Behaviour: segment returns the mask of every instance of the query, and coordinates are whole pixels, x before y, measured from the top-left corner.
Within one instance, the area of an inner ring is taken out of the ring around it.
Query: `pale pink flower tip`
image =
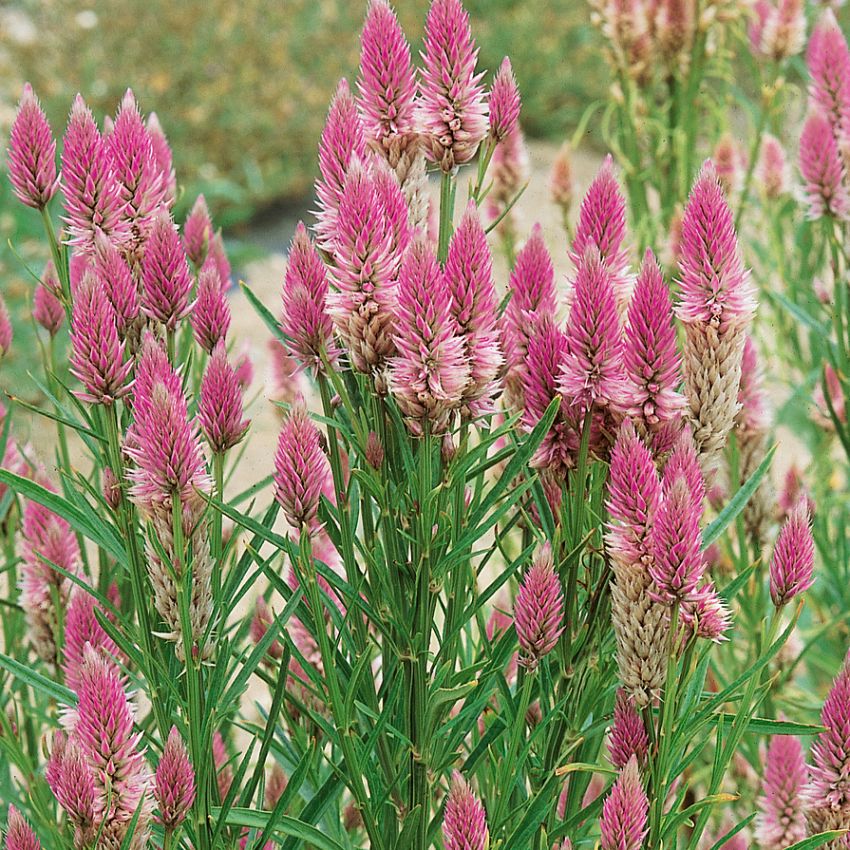
[[[7,818],[7,830],[5,842],[5,850],[41,850],[41,845],[35,833],[14,805],[10,805]]]
[[[35,289],[33,300],[33,317],[40,326],[47,330],[51,336],[55,336],[61,328],[65,319],[65,309],[52,288],[41,282]],[[49,279],[49,271],[45,270],[45,279]],[[52,269],[52,262],[49,267]]]
[[[689,196],[682,220],[681,274],[681,293],[677,311],[679,318],[686,324],[704,324],[714,326],[720,332],[744,326],[751,320],[756,308],[755,289],[741,261],[732,213],[711,162],[707,161],[703,166]]]
[[[154,794],[159,808],[159,820],[168,831],[174,830],[185,818],[195,799],[195,776],[186,747],[176,727],[172,727],[156,770]]]
[[[521,107],[521,98],[510,60],[505,57],[495,77],[491,88],[489,104],[491,135],[499,142],[514,132],[518,124]]]
[[[602,850],[639,850],[647,831],[648,800],[642,785],[636,756],[632,755],[603,804],[600,820],[601,844]]]
[[[231,323],[231,312],[218,271],[214,264],[205,264],[198,275],[197,296],[191,315],[191,323],[195,340],[207,353],[212,353],[219,342],[224,342]]]
[[[38,209],[44,209],[54,195],[59,183],[56,166],[56,144],[45,114],[31,86],[28,82],[24,87],[12,128],[7,156],[7,165],[10,181],[18,198],[23,204]]]
[[[785,152],[781,142],[774,136],[770,134],[765,134],[762,143],[760,156],[756,168],[756,178],[763,194],[769,199],[776,199],[784,195],[789,191],[790,179],[789,170]]]
[[[320,501],[321,492],[329,473],[329,464],[321,446],[321,435],[309,417],[303,399],[299,397],[293,405],[282,426],[275,458],[274,480],[276,496],[290,525],[297,530],[310,525],[315,521]]]
[[[800,171],[805,182],[804,193],[809,208],[808,215],[814,220],[828,215],[845,221],[850,215],[850,196],[846,183],[846,169],[832,127],[825,116],[813,111],[806,120],[800,137],[799,158]]]
[[[176,198],[176,178],[173,166],[173,155],[168,140],[155,112],[151,112],[147,118],[146,125],[153,147],[154,157],[166,189],[166,202],[169,207]]]
[[[475,70],[478,52],[471,33],[468,15],[460,0],[432,0],[426,23],[418,116],[420,128],[430,142],[428,154],[445,172],[472,159],[488,131],[487,106],[480,75]]]
[[[87,647],[117,659],[119,653],[118,648],[98,620],[95,613],[100,607],[92,595],[82,588],[76,586],[71,594],[65,617],[64,672],[65,684],[75,691],[79,688],[81,680],[81,672]]]
[[[810,97],[827,119],[837,138],[845,140],[850,129],[850,51],[845,37],[831,9],[826,9],[812,33],[807,52],[806,59],[811,79],[809,92]]]
[[[613,722],[609,732],[608,746],[611,762],[615,768],[621,769],[625,767],[633,756],[642,764],[645,760],[648,749],[648,737],[644,723],[634,703],[625,690],[621,688],[616,693]]]
[[[814,543],[807,505],[801,501],[793,509],[778,535],[769,569],[771,599],[776,607],[781,607],[797,595],[808,589],[813,583],[814,557]]]
[[[415,132],[414,117],[416,82],[409,46],[395,13],[386,0],[371,0],[361,38],[361,50],[358,82],[359,104],[365,132],[370,138],[382,141],[390,137]]]
[[[681,611],[681,619],[696,637],[719,643],[725,640],[726,633],[731,626],[731,614],[725,603],[716,590],[713,583],[709,582],[699,587],[683,599]]]
[[[808,780],[808,770],[802,745],[797,738],[787,735],[773,735],[770,741],[765,760],[761,795],[758,801],[760,812],[756,821],[755,837],[761,850],[782,850],[804,839],[807,833],[805,813],[802,794]]]
[[[196,269],[200,269],[205,262],[213,235],[213,228],[211,219],[204,195],[200,194],[197,198],[191,210],[184,223],[183,230],[183,244],[188,257]]]
[[[146,246],[141,270],[142,286],[141,309],[146,316],[161,323],[169,330],[174,330],[178,322],[188,314],[191,308],[189,298],[193,283],[182,243],[169,213],[165,208],[161,208],[154,219]]]
[[[564,597],[560,579],[555,571],[551,547],[548,543],[541,548],[523,579],[514,604],[514,618],[518,640],[521,652],[520,663],[532,670],[536,668],[539,661],[554,648],[564,628]]]
[[[242,391],[235,373],[228,361],[224,343],[220,340],[213,351],[207,366],[201,383],[198,407],[198,418],[202,429],[214,453],[223,453],[238,444],[244,436],[251,422],[243,417]]]
[[[486,850],[489,846],[489,835],[484,807],[471,789],[466,781],[458,771],[454,771],[444,813],[443,830],[445,850]]]

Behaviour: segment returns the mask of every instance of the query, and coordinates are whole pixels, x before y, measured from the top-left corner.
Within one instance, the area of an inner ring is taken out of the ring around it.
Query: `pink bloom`
[[[776,199],[788,193],[790,182],[789,170],[784,149],[780,141],[774,136],[770,134],[765,134],[762,141],[761,150],[755,173],[757,183],[766,198],[771,199]]]
[[[731,134],[727,132],[720,137],[715,146],[711,159],[721,186],[723,190],[727,195],[737,190],[742,180],[743,173],[746,169],[746,158],[743,152]]]
[[[811,79],[809,91],[811,101],[817,105],[831,127],[837,141],[843,145],[847,143],[850,130],[850,51],[843,33],[831,9],[827,9],[811,34],[806,59]]]
[[[220,230],[212,235],[209,245],[207,256],[201,269],[202,271],[205,266],[214,266],[218,273],[222,288],[225,292],[230,289],[233,283],[232,278],[232,270],[226,252],[223,238]]]
[[[33,317],[51,336],[55,336],[61,328],[65,319],[65,310],[62,304],[51,289],[42,282],[36,288],[33,301]],[[48,277],[47,270],[44,278]]]
[[[726,639],[725,634],[731,626],[731,615],[728,608],[714,587],[713,583],[709,582],[698,588],[682,601],[681,618],[685,624],[697,637],[713,641],[718,643]]]
[[[371,172],[374,189],[378,200],[382,207],[390,235],[390,248],[393,256],[401,258],[412,240],[413,234],[410,222],[410,209],[395,173],[384,159],[372,159]]]
[[[143,313],[151,319],[161,322],[169,331],[173,331],[179,321],[191,311],[189,297],[193,283],[181,241],[170,215],[165,208],[160,208],[153,221],[145,249],[141,270],[142,284],[141,308]]]
[[[225,341],[231,320],[230,308],[217,269],[211,264],[203,267],[198,277],[197,296],[191,315],[191,322],[195,340],[208,354],[212,353],[218,343]]]
[[[131,271],[120,251],[103,235],[99,234],[95,241],[95,248],[93,262],[93,270],[115,311],[118,330],[121,336],[125,336],[139,314],[139,291]]]
[[[623,769],[603,805],[600,819],[601,845],[602,850],[640,850],[647,829],[648,801],[640,779],[637,758],[633,755]]]
[[[750,37],[753,48],[758,52],[776,61],[781,61],[799,53],[804,46],[806,22],[803,0],[780,0],[774,5],[766,0],[758,0],[754,8],[756,20],[750,29]]]
[[[810,516],[814,513],[815,507],[814,502],[797,466],[792,464],[787,471],[784,478],[783,485],[777,496],[777,503],[778,515],[782,521],[786,520],[798,504],[802,502],[807,508]]]
[[[176,196],[176,178],[173,166],[173,158],[171,149],[166,136],[155,113],[151,112],[147,119],[146,124],[153,148],[154,157],[165,188],[166,205],[171,206]]]
[[[799,160],[800,171],[805,182],[804,195],[809,207],[808,214],[811,219],[818,219],[828,215],[845,221],[850,215],[850,197],[845,180],[846,170],[830,122],[821,114],[813,111],[806,120],[800,137]]]
[[[429,157],[447,172],[473,158],[488,129],[487,108],[481,77],[475,70],[478,52],[472,37],[468,15],[460,0],[432,0],[425,27],[421,97],[418,112],[419,126],[430,142]]]
[[[573,183],[573,172],[570,143],[564,143],[558,152],[553,162],[549,180],[550,195],[554,203],[560,207],[564,216],[568,214],[572,205],[574,192]]]
[[[17,197],[23,204],[38,209],[43,209],[54,196],[59,183],[55,162],[56,144],[45,114],[30,84],[26,83],[19,103],[15,120],[12,127],[7,155],[7,165],[10,181]]]
[[[54,736],[53,748],[46,769],[46,780],[57,801],[75,827],[75,840],[82,846],[94,839],[100,815],[95,810],[96,803],[102,802],[95,784],[95,774],[75,735],[68,738],[61,732],[56,732]]]
[[[520,663],[532,670],[536,669],[538,662],[554,648],[564,628],[564,597],[561,582],[555,570],[551,548],[547,542],[539,551],[523,579],[514,604],[514,618],[521,654]]]
[[[244,344],[241,351],[236,357],[234,363],[234,371],[238,382],[244,393],[249,388],[253,380],[254,374],[254,366],[248,345]]]
[[[805,502],[799,502],[790,513],[777,538],[769,570],[771,599],[776,607],[783,606],[797,595],[808,589],[813,584],[814,556],[814,543],[808,510]]]
[[[81,671],[87,646],[94,650],[115,658],[119,657],[119,651],[117,646],[104,629],[95,615],[95,610],[101,608],[93,596],[81,588],[75,587],[71,594],[65,618],[64,673],[66,685],[75,691],[80,687]]]
[[[451,313],[451,296],[444,272],[440,267],[432,250],[424,241],[413,243],[406,254],[400,271],[395,342],[398,352],[390,366],[390,385],[404,416],[421,426],[423,420],[429,420],[432,433],[441,433],[447,426],[450,413],[460,405],[470,377],[469,366],[464,355],[464,339],[456,334],[456,324]]]
[[[695,505],[701,507],[706,495],[706,488],[690,426],[685,426],[674,443],[664,468],[663,480],[665,492],[669,491],[676,480],[680,478],[684,479]]]
[[[472,791],[466,781],[458,771],[454,771],[444,813],[443,830],[445,850],[487,850],[489,843],[489,834],[486,821],[486,814],[480,801]]]
[[[770,741],[764,764],[762,794],[758,801],[760,812],[756,821],[757,826],[755,836],[761,850],[782,850],[804,839],[807,833],[802,795],[808,779],[808,770],[803,749],[798,739],[788,735],[773,735]]]
[[[494,139],[501,141],[514,132],[518,125],[521,103],[520,95],[517,84],[509,58],[505,57],[494,79],[491,89],[489,101],[490,123],[490,132]]]
[[[617,692],[615,701],[613,723],[609,731],[608,746],[611,763],[615,768],[623,769],[634,755],[639,763],[645,762],[649,744],[646,729],[644,723],[633,702],[624,689],[620,688]]]
[[[725,198],[712,163],[708,160],[703,166],[689,196],[682,221],[681,294],[676,313],[685,324],[700,323],[715,326],[721,334],[728,329],[744,327],[751,320],[756,307],[755,290],[741,261],[732,213]]]
[[[41,845],[35,833],[14,805],[10,805],[7,818],[7,829],[5,843],[5,850],[41,850]]]
[[[242,418],[243,414],[242,392],[233,369],[227,361],[227,354],[223,342],[219,341],[213,351],[207,366],[201,383],[198,407],[198,418],[202,429],[214,453],[223,453],[238,444],[244,436],[251,421]]]
[[[409,46],[394,11],[385,0],[371,0],[361,38],[360,68],[358,82],[359,104],[364,130],[368,137],[380,141],[399,135],[407,135],[415,131],[414,118],[416,82]]]
[[[7,306],[4,300],[0,294],[0,357],[5,356],[11,348],[13,337],[13,328]]]
[[[159,808],[159,820],[167,831],[172,831],[183,822],[195,799],[195,774],[184,743],[176,727],[172,726],[156,770],[154,794]]]
[[[184,223],[183,230],[183,243],[187,256],[196,269],[200,269],[205,262],[213,235],[213,227],[209,211],[203,194],[199,194],[191,210]]]

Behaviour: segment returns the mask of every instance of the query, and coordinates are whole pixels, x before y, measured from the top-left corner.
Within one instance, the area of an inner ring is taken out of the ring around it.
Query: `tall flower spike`
[[[616,693],[613,721],[609,733],[608,746],[611,762],[615,768],[623,769],[634,755],[639,763],[643,763],[646,757],[649,743],[644,723],[633,702],[624,689],[619,689]]]
[[[765,757],[761,796],[757,799],[760,811],[756,821],[755,837],[761,850],[782,850],[806,838],[806,822],[802,796],[808,777],[808,770],[802,745],[796,737],[788,735],[773,735]]]
[[[96,803],[101,803],[95,784],[94,772],[75,735],[66,738],[63,732],[54,733],[53,746],[46,769],[46,779],[53,794],[75,828],[75,846],[91,846],[100,825],[95,809]]]
[[[642,786],[636,757],[632,756],[622,771],[603,805],[600,819],[601,845],[602,850],[639,850],[647,831],[648,799]]]
[[[24,87],[11,131],[7,159],[9,178],[17,197],[23,204],[38,209],[44,209],[55,194],[59,183],[56,166],[56,145],[48,120],[31,86],[28,82]]]
[[[334,364],[340,355],[334,339],[332,321],[327,311],[328,283],[325,265],[308,235],[303,223],[299,222],[291,244],[282,293],[283,310],[281,327],[288,338],[287,346],[291,354],[305,366],[316,372],[323,370],[322,355]]]
[[[5,850],[41,850],[41,845],[35,833],[14,805],[10,805],[7,818],[7,829],[5,841]]]
[[[469,366],[464,355],[464,339],[456,334],[456,323],[451,313],[451,298],[445,275],[429,245],[420,239],[408,249],[400,270],[395,341],[398,353],[390,364],[390,387],[404,415],[410,422],[413,430],[418,431],[427,419],[431,433],[441,433],[446,429],[451,412],[459,406],[470,378]]]
[[[81,680],[81,671],[87,647],[117,659],[119,652],[117,646],[98,621],[94,610],[99,607],[93,596],[82,588],[75,587],[71,594],[65,618],[64,669],[65,684],[73,690],[77,691]]]
[[[813,111],[806,120],[800,137],[799,166],[805,183],[804,196],[808,206],[808,218],[815,219],[830,216],[846,221],[850,215],[850,195],[846,183],[846,170],[830,122],[821,114]]]
[[[274,481],[276,499],[280,504],[289,523],[296,530],[311,526],[315,522],[323,486],[329,474],[328,460],[321,448],[321,435],[308,416],[303,398],[298,397],[284,421],[279,438],[275,461]]]
[[[762,143],[760,156],[757,164],[755,173],[757,184],[766,199],[774,200],[788,194],[790,183],[789,170],[785,152],[781,142],[774,136],[770,134],[765,134]]]
[[[125,217],[126,200],[122,196],[122,189],[114,174],[107,144],[100,134],[94,118],[81,96],[77,95],[71,110],[65,135],[62,156],[62,186],[65,204],[65,217],[71,244],[90,254],[93,249],[96,236],[101,233],[119,246],[123,246],[130,237],[129,223]]]
[[[51,288],[40,282],[36,287],[33,300],[33,317],[51,336],[55,336],[61,328],[65,320],[65,309]],[[43,277],[48,278],[48,269]]]
[[[184,821],[194,802],[196,793],[194,771],[185,745],[176,727],[172,726],[155,774],[154,794],[159,810],[158,819],[168,833],[173,831]]]
[[[801,500],[791,511],[777,538],[769,570],[771,599],[777,608],[786,604],[797,595],[808,589],[813,584],[814,556],[814,543],[807,505]]]
[[[197,296],[191,315],[191,323],[195,340],[208,354],[212,353],[218,343],[225,341],[231,320],[231,313],[218,271],[213,263],[203,266],[198,278]]]
[[[488,412],[492,407],[492,400],[498,390],[497,379],[503,360],[499,343],[498,322],[498,299],[494,284],[490,251],[474,201],[470,201],[466,211],[450,242],[445,269],[445,273],[451,296],[451,312],[457,322],[458,332],[464,341],[466,357],[470,367],[470,381],[464,392],[464,399],[470,403],[471,415]]]
[[[418,113],[419,126],[429,141],[428,156],[446,172],[471,160],[488,131],[487,106],[480,75],[475,70],[478,52],[472,36],[468,15],[460,0],[432,0],[425,27],[422,76],[420,88],[421,96]]]
[[[811,101],[816,104],[827,119],[836,137],[843,146],[847,144],[850,131],[850,51],[845,37],[831,9],[827,9],[813,30],[809,43],[806,59],[811,79],[809,91]]]
[[[540,660],[554,648],[564,628],[564,597],[560,579],[555,571],[551,548],[547,542],[538,552],[532,564],[523,579],[514,604],[514,617],[519,645],[521,651],[520,662],[530,670],[535,670]]]
[[[199,194],[191,210],[184,223],[183,230],[183,242],[186,253],[195,268],[199,270],[205,262],[213,235],[213,229],[210,214],[203,194]]]
[[[117,327],[120,335],[125,336],[138,317],[140,308],[138,288],[128,264],[117,248],[104,235],[99,235],[95,241],[93,269],[115,311]]]
[[[249,427],[250,421],[243,418],[242,392],[233,368],[229,365],[223,341],[219,341],[213,351],[202,379],[198,407],[198,418],[202,429],[214,453],[224,453],[239,443]]]
[[[454,771],[444,813],[443,832],[445,850],[486,850],[489,846],[489,835],[484,807],[473,792],[466,781],[458,771]]]
[[[490,132],[494,139],[501,141],[514,132],[518,125],[521,106],[521,98],[510,60],[505,56],[494,79],[491,89],[489,102],[490,122]]]
[[[181,241],[170,215],[165,208],[160,208],[153,221],[143,257],[141,274],[142,280],[141,310],[146,316],[161,323],[170,331],[174,330],[178,322],[188,314],[191,309],[189,298],[193,283]]]

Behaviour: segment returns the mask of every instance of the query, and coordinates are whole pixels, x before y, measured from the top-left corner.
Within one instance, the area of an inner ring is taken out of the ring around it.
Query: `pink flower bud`
[[[64,673],[66,685],[76,691],[80,685],[86,647],[118,659],[119,650],[97,619],[94,611],[101,608],[93,597],[82,588],[75,587],[71,594],[65,618]]]
[[[139,291],[131,271],[120,251],[102,234],[95,239],[95,248],[92,267],[95,275],[103,288],[115,312],[118,331],[124,337],[139,315]]]
[[[601,844],[602,850],[640,850],[647,830],[648,800],[642,785],[636,756],[632,755],[603,804],[600,820]]]
[[[509,58],[505,57],[494,79],[491,90],[489,102],[490,122],[490,132],[494,139],[501,141],[513,133],[518,125],[521,103],[520,95],[517,84]]]
[[[176,727],[172,726],[156,771],[154,793],[159,810],[159,820],[167,831],[172,831],[183,822],[195,799],[195,776],[186,747]]]
[[[198,418],[202,429],[214,453],[223,453],[238,444],[244,436],[251,421],[242,418],[243,412],[242,392],[234,371],[227,360],[227,354],[223,342],[219,341],[213,351],[202,380],[198,405]]]
[[[41,850],[41,845],[35,833],[14,805],[9,805],[5,846],[6,850]]]
[[[762,850],[782,850],[804,839],[807,835],[806,820],[802,795],[808,779],[808,769],[802,745],[798,739],[789,735],[773,735],[770,740],[764,763],[762,794],[758,801],[760,812],[756,820],[755,838]]]
[[[811,522],[806,504],[799,501],[790,513],[777,538],[769,570],[771,599],[777,608],[783,606],[797,595],[808,589],[813,584],[814,556],[814,543],[811,527]]]
[[[830,123],[821,113],[812,112],[806,120],[800,137],[799,158],[800,171],[805,182],[804,192],[810,218],[818,219],[829,215],[844,221],[850,216],[850,193],[847,188],[845,167]]]
[[[24,205],[43,210],[55,194],[59,183],[56,167],[56,144],[45,114],[31,86],[28,82],[24,87],[12,128],[7,156],[7,165],[10,181],[18,198]]]
[[[625,690],[621,688],[617,692],[615,702],[613,723],[609,731],[608,746],[611,762],[615,768],[623,769],[634,755],[640,765],[645,762],[648,749],[648,737],[644,723],[633,702]]]
[[[142,263],[142,287],[141,308],[143,313],[151,319],[161,322],[169,330],[174,330],[178,322],[190,312],[189,297],[193,283],[181,241],[170,215],[165,208],[161,208],[153,220]]]
[[[711,581],[698,588],[683,600],[681,611],[681,619],[696,637],[713,641],[719,643],[726,639],[725,634],[731,626],[731,614]]]
[[[548,543],[541,548],[522,581],[514,606],[514,619],[521,652],[520,663],[532,670],[536,669],[538,662],[554,648],[564,629],[564,597],[560,579],[555,572],[551,548]]]
[[[191,322],[195,340],[208,354],[212,353],[218,343],[224,343],[231,321],[231,314],[227,299],[217,270],[213,264],[203,266],[198,278],[197,297],[191,315]]]
[[[151,112],[147,119],[146,124],[153,148],[154,157],[165,188],[166,205],[170,207],[174,202],[176,195],[176,179],[173,167],[173,158],[171,149],[166,136],[155,112]]]
[[[62,304],[51,289],[42,282],[35,289],[33,304],[33,317],[51,336],[55,336],[61,328],[65,319],[65,310]]]
[[[486,814],[480,801],[472,791],[466,781],[458,771],[454,771],[444,813],[443,832],[445,850],[487,850],[489,843],[489,835],[486,819]]]
[[[183,230],[183,243],[187,256],[196,269],[200,269],[205,262],[213,235],[213,229],[209,211],[203,194],[199,194],[191,210],[184,223]]]

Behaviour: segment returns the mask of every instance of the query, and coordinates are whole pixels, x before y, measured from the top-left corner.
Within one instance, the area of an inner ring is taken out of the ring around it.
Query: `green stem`
[[[212,521],[212,542],[213,572],[212,579],[214,599],[218,602],[221,585],[221,579],[223,568],[222,560],[223,550],[222,541],[223,535],[222,530],[223,516],[220,510],[214,510]],[[214,483],[216,499],[220,502],[224,503],[224,470],[225,452],[214,452],[212,460]]]
[[[63,259],[61,250],[50,215],[46,208],[41,208],[41,214],[51,253],[52,258],[62,291],[62,297],[67,315],[70,320],[72,306],[70,287],[70,283]]]
[[[443,264],[447,257],[449,243],[452,233],[456,183],[455,178],[452,173],[443,171],[441,175],[439,219],[438,260]]]

